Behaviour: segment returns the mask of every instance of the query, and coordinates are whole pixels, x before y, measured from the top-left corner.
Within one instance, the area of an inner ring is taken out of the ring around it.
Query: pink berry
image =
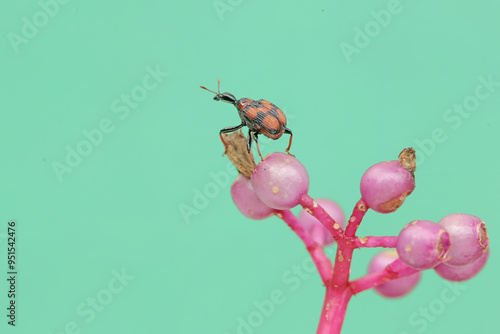
[[[412,291],[419,281],[421,276],[421,272],[418,272],[411,275],[399,278],[395,280],[377,286],[373,289],[384,297],[394,298],[403,296]],[[393,250],[379,252],[371,261],[369,265],[368,273],[372,273],[381,270],[398,258],[397,253]]]
[[[299,220],[301,224],[304,228],[307,231],[314,241],[320,245],[325,246],[332,244],[334,241],[333,237],[331,234],[322,223],[310,214],[302,209],[299,215]],[[327,199],[318,199],[314,201],[326,210],[326,212],[342,227],[344,226],[345,217],[342,208],[335,202],[331,200]]]
[[[231,188],[231,194],[233,201],[242,214],[249,218],[253,219],[258,220],[264,219],[272,215],[275,210],[269,207],[263,203],[257,196],[254,191],[250,180],[241,174],[240,174],[236,179]]]
[[[384,161],[376,164],[370,167],[362,176],[360,188],[362,197],[370,208],[380,213],[388,213],[396,211],[403,203],[405,199],[415,189],[415,180],[411,173],[401,165],[400,161]]]
[[[440,264],[434,268],[437,274],[443,278],[450,281],[454,281],[458,282],[467,280],[473,277],[481,271],[485,264],[488,258],[489,254],[489,248],[484,255],[476,261],[470,264],[463,266],[458,267],[450,266],[444,263]]]
[[[289,209],[299,204],[301,197],[308,192],[309,184],[308,174],[305,168],[296,158],[284,153],[272,153],[257,165],[251,177],[252,186],[260,200],[271,208],[280,209]]]
[[[418,220],[408,224],[403,228],[398,237],[396,248],[398,255],[405,264],[415,269],[423,270],[432,268],[445,260],[450,246],[450,237],[445,229],[439,225],[433,222],[422,220]]]
[[[484,222],[479,218],[472,215],[464,214],[450,214],[439,221],[439,224],[448,231],[451,239],[451,246],[449,254],[449,258],[446,262],[447,265],[454,266],[463,266],[474,262],[480,258],[488,249],[488,237]]]

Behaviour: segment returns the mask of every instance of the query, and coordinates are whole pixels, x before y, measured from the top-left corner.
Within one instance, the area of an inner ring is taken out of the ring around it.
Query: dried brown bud
[[[247,139],[240,130],[229,134],[224,134],[224,139],[227,144],[225,153],[241,174],[248,178],[250,178],[254,169],[256,165],[254,161],[252,153],[249,154],[247,150]]]
[[[415,179],[415,177],[414,173],[416,169],[416,153],[414,149],[412,148],[405,148],[399,155],[399,159],[400,163],[404,168],[410,172],[414,179]]]

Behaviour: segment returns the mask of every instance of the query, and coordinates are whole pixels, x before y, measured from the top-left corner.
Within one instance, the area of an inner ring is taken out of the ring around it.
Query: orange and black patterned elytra
[[[220,137],[224,145],[227,146],[221,134],[235,131],[245,126],[249,129],[247,149],[250,154],[252,139],[256,142],[259,155],[262,158],[258,144],[258,134],[262,134],[267,137],[275,140],[281,137],[285,133],[290,134],[289,144],[285,152],[291,155],[289,151],[292,141],[292,131],[286,127],[287,120],[285,115],[282,110],[272,103],[266,100],[254,100],[247,98],[236,99],[230,92],[220,93],[220,78],[217,83],[219,88],[217,93],[202,86],[200,87],[215,94],[214,100],[221,101],[235,105],[237,109],[242,122],[240,125],[223,128],[220,132]]]

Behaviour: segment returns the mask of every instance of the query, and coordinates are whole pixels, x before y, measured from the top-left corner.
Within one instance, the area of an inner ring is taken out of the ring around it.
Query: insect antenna
[[[220,94],[220,78],[218,78],[218,93],[214,92],[215,91],[210,90],[203,86],[200,86],[200,88],[204,89],[217,95]]]

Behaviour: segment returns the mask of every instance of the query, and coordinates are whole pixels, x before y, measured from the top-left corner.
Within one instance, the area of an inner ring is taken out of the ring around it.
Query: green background
[[[325,290],[316,272],[290,273],[294,266],[301,268],[308,254],[298,238],[277,217],[254,222],[241,215],[231,201],[227,167],[218,133],[222,127],[239,124],[237,113],[230,105],[213,102],[213,95],[198,88],[200,84],[214,90],[220,77],[223,89],[241,97],[268,99],[285,110],[295,137],[291,150],[307,168],[311,179],[310,196],[335,198],[348,213],[359,198],[359,181],[366,168],[379,161],[395,159],[402,148],[414,146],[418,154],[417,189],[396,213],[385,215],[368,212],[359,235],[397,235],[405,224],[416,219],[438,220],[449,213],[464,212],[480,216],[488,225],[493,251],[482,274],[452,290],[433,272],[426,272],[416,290],[405,298],[387,301],[370,290],[351,299],[343,333],[487,333],[498,327],[498,239],[500,92],[498,85],[467,117],[446,111],[456,104],[473,103],[480,77],[500,82],[500,48],[498,41],[500,3],[496,1],[362,1],[220,1],[71,1],[46,7],[50,17],[35,0],[6,3],[0,13],[1,56],[0,103],[0,231],[1,269],[6,272],[6,231],[9,218],[17,222],[18,275],[17,328],[6,325],[7,281],[0,279],[1,333],[237,333],[238,319],[255,316],[256,304],[270,298],[274,289],[283,292],[282,302],[255,328],[239,333],[315,333]],[[356,251],[352,271],[353,278],[363,275],[375,250]],[[53,165],[65,164],[69,150],[79,147],[88,154],[58,177]],[[287,139],[261,139],[263,154],[286,149]],[[85,132],[98,128],[103,121],[108,132],[94,138],[96,145],[86,146]],[[127,105],[120,100],[133,93],[141,101]],[[125,284],[113,279],[122,269],[129,276]],[[358,49],[348,56],[341,50],[348,44]],[[149,75],[148,69],[162,72],[155,83]],[[357,29],[371,33],[364,41]],[[210,194],[204,202],[196,192]],[[99,311],[90,311],[93,298]],[[430,309],[428,319],[418,313]],[[387,17],[387,8],[397,11]]]

